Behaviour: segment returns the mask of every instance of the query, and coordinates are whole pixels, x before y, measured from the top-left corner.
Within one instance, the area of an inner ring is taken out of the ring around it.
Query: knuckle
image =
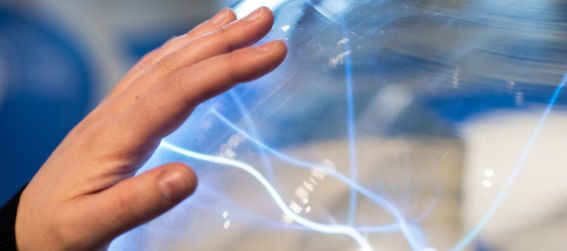
[[[226,37],[227,35],[227,33],[230,28],[230,26],[223,26],[225,27],[221,27],[213,31],[213,34],[217,35],[215,36]]]
[[[161,75],[166,75],[175,70],[180,64],[180,59],[175,55],[177,54],[170,54],[165,56],[160,60],[156,63],[154,64],[153,71]]]
[[[149,68],[157,62],[160,58],[163,53],[165,47],[163,46],[161,47],[153,50],[144,55],[132,68],[129,72],[134,72],[143,71]]]
[[[154,50],[153,50],[143,56],[138,65],[140,65],[144,66],[149,64],[155,60],[159,55],[161,51],[164,48],[159,48]]]
[[[231,10],[231,11],[228,12],[229,20],[236,20],[237,18],[237,16],[235,12]]]
[[[171,44],[176,43],[181,40],[187,39],[188,35],[186,32],[185,34],[183,34],[171,37],[161,48],[164,48],[171,45]]]
[[[225,53],[233,51],[235,48],[232,42],[232,36],[230,31],[232,27],[224,27],[217,30],[214,35],[214,45],[215,43],[217,47],[220,47],[220,50]]]
[[[195,36],[197,36],[201,34],[208,28],[209,28],[210,24],[208,22],[204,22],[199,24],[192,29],[186,32],[185,35],[190,37]]]

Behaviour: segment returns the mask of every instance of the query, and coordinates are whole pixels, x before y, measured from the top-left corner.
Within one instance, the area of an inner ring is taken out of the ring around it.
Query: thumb
[[[89,229],[89,239],[96,243],[86,244],[95,247],[104,245],[119,235],[158,216],[172,208],[195,191],[197,183],[196,174],[187,166],[178,162],[160,167],[123,181],[108,189],[90,198],[88,202],[82,204],[80,208],[84,210],[81,214],[86,221],[83,229]]]

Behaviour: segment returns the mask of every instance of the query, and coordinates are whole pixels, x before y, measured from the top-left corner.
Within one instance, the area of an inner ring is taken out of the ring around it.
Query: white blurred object
[[[240,18],[249,14],[253,11],[260,6],[264,5],[269,8],[272,9],[276,9],[281,5],[288,1],[284,0],[277,0],[269,1],[256,0],[252,1],[247,1],[240,4],[236,7],[235,12],[239,15],[239,19]]]
[[[567,196],[567,183],[565,179],[567,172],[564,159],[567,139],[567,112],[556,111],[551,113],[523,163],[517,163],[525,149],[543,113],[542,109],[534,109],[527,112],[496,112],[468,124],[464,131],[466,146],[466,170],[464,187],[465,209],[465,221],[468,226],[476,224],[494,202],[503,185],[510,176],[514,167],[520,166],[521,170],[497,211],[485,229],[483,236],[502,250],[535,250],[540,246],[560,247],[563,242],[562,237],[567,231],[567,226],[559,219],[567,220],[565,215]],[[563,249],[545,249],[549,250],[565,250]]]

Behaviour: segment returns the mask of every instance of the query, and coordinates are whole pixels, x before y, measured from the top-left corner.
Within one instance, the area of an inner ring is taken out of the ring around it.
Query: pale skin
[[[197,178],[191,168],[181,163],[173,163],[153,169],[138,176],[134,175],[156,148],[161,139],[177,128],[200,103],[240,83],[256,79],[271,71],[283,61],[288,50],[282,41],[274,41],[255,47],[251,46],[267,34],[273,25],[273,15],[269,9],[261,8],[239,21],[231,10],[225,9],[184,35],[172,39],[146,56],[131,69],[103,101],[70,132],[37,173],[23,192],[21,197],[16,220],[16,237],[18,248],[23,251],[34,250],[103,250],[117,236],[164,213],[192,194],[197,186]]]

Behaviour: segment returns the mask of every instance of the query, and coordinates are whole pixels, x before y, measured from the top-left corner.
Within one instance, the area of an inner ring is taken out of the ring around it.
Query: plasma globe
[[[563,244],[561,238],[555,241],[549,236],[560,236],[567,230],[561,203],[567,196],[562,174],[565,158],[561,152],[567,139],[564,127],[567,122],[567,97],[564,90],[567,80],[567,30],[567,8],[556,0],[486,1],[405,1],[301,0],[256,1],[237,1],[234,8],[240,18],[264,4],[274,10],[276,22],[266,40],[283,39],[289,46],[289,55],[285,62],[271,74],[253,82],[241,85],[199,106],[180,128],[165,139],[140,172],[171,161],[182,161],[194,167],[200,179],[200,185],[194,196],[161,217],[120,237],[111,244],[110,250],[366,250],[462,251],[479,248],[523,251],[535,246],[550,250]],[[526,190],[534,196],[523,196]],[[551,233],[542,237],[539,232]]]

